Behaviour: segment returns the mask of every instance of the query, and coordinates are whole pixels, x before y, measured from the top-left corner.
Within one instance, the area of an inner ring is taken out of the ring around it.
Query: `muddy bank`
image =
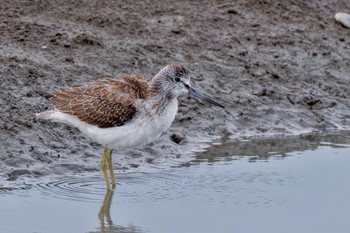
[[[349,124],[350,60],[350,31],[334,21],[334,14],[339,11],[350,12],[349,1],[286,1],[278,2],[267,0],[262,1],[248,0],[233,3],[222,1],[202,1],[197,3],[189,1],[145,1],[132,5],[125,1],[82,1],[74,3],[70,1],[34,1],[4,0],[0,9],[0,162],[1,185],[25,176],[38,176],[54,174],[68,174],[99,170],[98,162],[102,148],[73,128],[64,125],[36,120],[33,113],[50,108],[50,104],[32,93],[34,89],[53,90],[58,87],[75,85],[103,77],[114,77],[121,72],[141,74],[150,78],[168,63],[184,63],[191,69],[193,84],[226,105],[225,111],[185,96],[181,98],[179,112],[171,129],[160,139],[150,145],[122,152],[113,160],[117,169],[133,169],[143,165],[166,166],[169,160],[185,160],[191,155],[224,135],[232,137],[283,134],[298,134],[308,132],[347,129]]]

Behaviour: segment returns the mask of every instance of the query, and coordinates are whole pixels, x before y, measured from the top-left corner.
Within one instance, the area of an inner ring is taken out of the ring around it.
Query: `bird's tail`
[[[56,111],[54,110],[49,110],[47,111],[41,112],[39,113],[35,113],[36,117],[39,118],[45,119],[49,119],[54,115]]]
[[[48,111],[41,112],[39,113],[35,113],[36,117],[45,119],[49,119],[55,112],[54,110],[50,110]],[[41,96],[50,101],[50,98],[54,97],[53,96],[53,95],[47,92],[40,90],[34,90],[34,92]]]

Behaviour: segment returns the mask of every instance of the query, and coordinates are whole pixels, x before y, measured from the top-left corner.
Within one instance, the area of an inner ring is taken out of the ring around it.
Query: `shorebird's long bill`
[[[204,100],[216,106],[223,108],[225,108],[224,106],[218,103],[210,98],[206,95],[202,93],[191,87],[189,87],[188,90],[190,95],[191,95]]]

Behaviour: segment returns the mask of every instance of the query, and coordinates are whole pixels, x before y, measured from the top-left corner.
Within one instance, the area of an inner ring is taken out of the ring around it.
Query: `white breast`
[[[148,116],[146,115],[138,116],[133,120],[127,124],[121,127],[115,127],[106,129],[106,133],[103,141],[107,142],[108,146],[112,148],[127,148],[149,143],[157,139],[164,132],[168,129],[175,118],[176,112],[177,114],[178,104],[177,99],[174,100],[159,116],[155,117]]]

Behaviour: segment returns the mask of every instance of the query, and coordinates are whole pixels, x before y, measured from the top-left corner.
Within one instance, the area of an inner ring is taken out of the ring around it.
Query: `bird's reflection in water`
[[[101,207],[99,212],[98,215],[100,226],[99,230],[90,233],[139,233],[143,232],[139,227],[133,226],[127,226],[127,227],[114,224],[112,219],[111,216],[111,207],[114,194],[114,190],[114,186],[112,190],[107,190]]]
[[[114,194],[114,189],[111,190],[109,189],[108,188],[104,198],[103,203],[100,209],[98,216],[100,223],[100,228],[101,232],[107,232],[106,229],[106,225],[104,224],[107,224],[107,228],[111,228],[113,226],[113,222],[111,218],[110,211],[110,209],[112,201]]]

